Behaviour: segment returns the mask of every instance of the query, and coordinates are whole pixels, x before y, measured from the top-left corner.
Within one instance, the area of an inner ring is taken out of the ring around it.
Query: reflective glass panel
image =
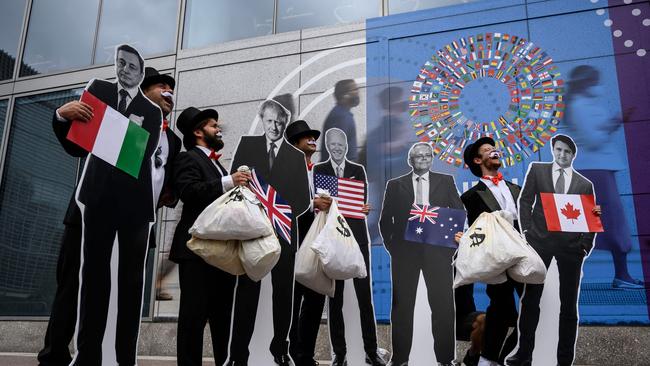
[[[4,99],[6,100],[0,100],[0,143],[1,143],[4,130],[4,127],[6,123],[6,120],[5,122],[7,112],[8,100]]]
[[[425,9],[441,7],[462,4],[478,1],[480,0],[421,0],[417,1],[409,0],[388,0],[388,15],[408,12],[420,10]]]
[[[243,1],[221,0],[188,0],[186,7],[182,48],[198,48],[223,42],[258,36],[271,34],[273,30],[273,22],[274,0],[251,0]]]
[[[178,16],[177,16],[179,0],[112,0],[103,1],[95,57],[95,64],[112,63],[116,45],[127,43],[138,49],[143,56],[159,55],[173,52],[175,48],[176,32]]]
[[[61,0],[57,1],[45,0],[33,0],[25,45],[20,76],[25,76],[87,66],[92,63],[92,51],[97,20],[99,0]]]
[[[48,316],[56,287],[56,265],[64,226],[63,217],[74,189],[78,160],[70,156],[62,149],[53,132],[51,126],[54,109],[66,102],[80,97],[81,89],[17,98],[15,102],[0,192],[0,278],[0,316]]]
[[[7,1],[0,3],[0,80],[4,80],[12,78],[14,69],[23,20],[25,8],[26,0],[16,0],[12,1]]]
[[[344,23],[362,20],[367,18],[376,17],[381,15],[381,0],[333,0],[329,1],[315,0],[278,0],[278,7],[277,32],[284,32],[314,27],[339,24]]]

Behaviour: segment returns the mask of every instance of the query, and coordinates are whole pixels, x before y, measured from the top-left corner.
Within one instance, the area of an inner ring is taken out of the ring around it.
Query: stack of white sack
[[[193,238],[187,243],[187,247],[209,264],[234,275],[241,275],[245,273],[254,281],[258,281],[268,274],[278,262],[280,256],[281,248],[271,223],[255,194],[245,186],[237,186],[224,194],[207,207],[197,218],[194,224],[189,231]]]
[[[518,232],[512,225],[513,218],[499,211],[493,213],[483,212],[461,238],[454,263],[456,270],[454,281],[454,288],[476,282],[482,282],[490,284],[504,283],[507,279],[506,274],[516,281],[522,283],[539,284],[544,283],[546,275],[546,268],[542,260],[537,253],[526,241],[523,235]]]
[[[295,275],[297,281],[307,287],[319,293],[333,297],[335,289],[335,280],[345,280],[355,278],[363,278],[367,276],[367,272],[361,251],[345,219],[339,212],[335,201],[333,201],[328,212],[321,212],[317,213],[314,221],[297,253]]]

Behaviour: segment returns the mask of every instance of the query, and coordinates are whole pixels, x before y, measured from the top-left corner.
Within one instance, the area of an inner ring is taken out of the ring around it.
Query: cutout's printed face
[[[575,155],[569,146],[569,145],[562,141],[555,141],[552,150],[555,162],[562,168],[567,168],[571,167],[573,160]]]
[[[138,86],[142,78],[142,71],[139,58],[136,54],[122,50],[117,53],[116,61],[117,79],[124,88],[133,88]]]
[[[271,108],[265,108],[262,114],[262,119],[264,127],[265,133],[268,139],[272,141],[276,141],[282,138],[286,125],[286,118],[284,115],[280,115],[275,109]]]
[[[411,166],[416,173],[423,173],[429,170],[432,163],[433,155],[430,147],[423,145],[419,145],[412,148],[409,154],[409,161]]]
[[[345,134],[342,132],[337,134],[335,130],[327,135],[326,147],[332,159],[337,163],[341,163],[345,158],[347,151],[347,142]]]

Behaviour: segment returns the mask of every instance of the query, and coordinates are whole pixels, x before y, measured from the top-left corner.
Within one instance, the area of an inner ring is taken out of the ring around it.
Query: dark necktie
[[[128,92],[124,89],[119,90],[119,95],[120,99],[118,105],[118,111],[123,114],[126,112],[127,104],[127,97],[129,96]]]
[[[565,192],[565,184],[564,169],[559,169],[559,176],[556,182],[555,187],[555,193],[562,194],[566,193]]]
[[[341,178],[342,176],[343,178],[343,172],[341,166],[337,166],[337,171],[336,169],[337,177]]]
[[[272,169],[275,157],[276,157],[276,155],[275,151],[276,147],[275,143],[271,142],[269,148],[269,169]]]

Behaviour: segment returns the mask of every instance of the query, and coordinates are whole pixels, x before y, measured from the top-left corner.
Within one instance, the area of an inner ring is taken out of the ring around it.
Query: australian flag
[[[278,236],[284,239],[286,242],[291,243],[291,230],[292,212],[291,208],[288,204],[277,192],[273,187],[262,180],[253,170],[252,173],[252,179],[250,183],[251,190],[255,193],[258,199],[261,203]]]
[[[454,240],[455,233],[463,231],[466,215],[464,210],[413,204],[408,221],[404,237],[405,240],[415,242],[452,248],[457,248],[457,244]]]

